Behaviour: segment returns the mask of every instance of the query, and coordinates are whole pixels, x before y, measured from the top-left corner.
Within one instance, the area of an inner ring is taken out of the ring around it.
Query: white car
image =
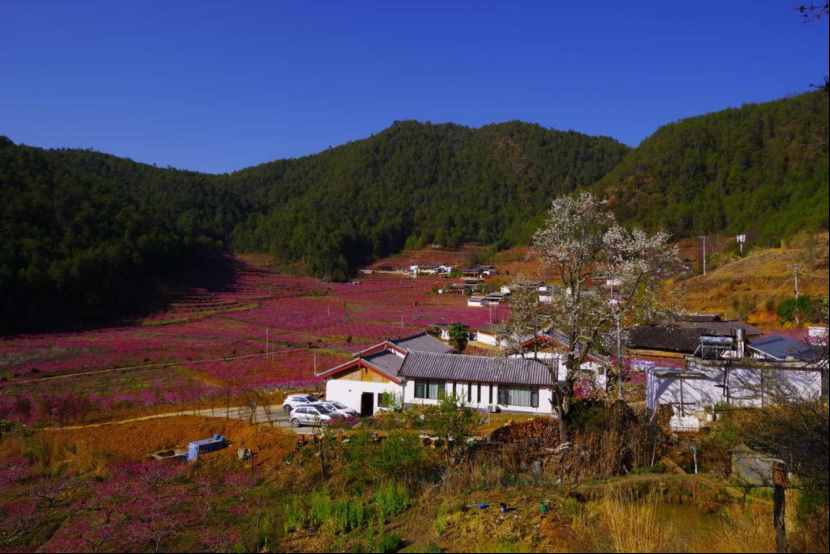
[[[329,425],[342,423],[345,418],[331,409],[319,403],[314,404],[298,405],[291,412],[289,423],[295,427]]]
[[[325,400],[318,403],[328,406],[337,413],[347,418],[355,417],[359,417],[360,413],[356,410],[340,402],[336,401],[331,401]]]
[[[299,406],[303,406],[320,401],[317,397],[307,394],[293,394],[288,396],[287,396],[283,404],[283,409],[285,413],[290,413]]]

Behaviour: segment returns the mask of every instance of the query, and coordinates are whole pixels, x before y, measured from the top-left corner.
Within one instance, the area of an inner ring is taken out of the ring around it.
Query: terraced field
[[[23,335],[0,339],[0,416],[29,422],[73,418],[79,415],[155,409],[159,405],[212,402],[256,388],[314,387],[320,382],[314,373],[347,359],[353,351],[386,338],[414,333],[433,323],[462,322],[475,328],[490,322],[490,310],[467,307],[463,297],[432,294],[433,289],[446,281],[439,277],[410,278],[398,275],[367,275],[352,283],[325,283],[313,278],[281,275],[251,260],[239,260],[238,270],[231,284],[222,290],[193,289],[184,292],[169,308],[130,325],[79,332]],[[508,315],[507,307],[500,307],[491,316],[503,321]]]

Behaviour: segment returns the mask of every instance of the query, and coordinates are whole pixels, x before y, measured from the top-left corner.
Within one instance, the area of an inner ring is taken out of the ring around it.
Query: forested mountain
[[[404,247],[432,243],[454,246],[466,241],[511,244],[527,240],[553,197],[591,184],[610,170],[629,149],[609,138],[548,130],[536,125],[513,122],[473,129],[451,124],[435,125],[400,121],[378,135],[301,159],[273,162],[230,175],[236,190],[254,192],[259,209],[234,231],[234,244],[237,248],[266,251],[288,259],[304,259],[315,274],[337,279],[347,276],[358,264],[395,252]]]
[[[687,119],[662,127],[628,154],[620,164],[597,184],[596,189],[610,197],[621,220],[652,228],[663,228],[680,237],[713,232],[750,233],[755,243],[770,243],[800,230],[827,229],[828,223],[828,96],[824,90],[761,104],[754,104]]]
[[[214,260],[225,250],[268,252],[286,261],[302,261],[316,275],[331,279],[346,279],[360,264],[410,246],[434,243],[451,246],[470,241],[506,246],[527,241],[555,196],[587,188],[608,196],[623,221],[654,228],[663,227],[680,237],[706,232],[745,231],[755,234],[755,242],[776,240],[801,229],[828,228],[827,94],[816,92],[765,104],[745,106],[665,125],[634,150],[612,139],[551,130],[518,121],[475,128],[400,121],[378,134],[306,157],[272,162],[228,174],[214,175],[160,168],[96,152],[81,150],[48,150],[18,145],[0,136],[0,333],[90,322],[143,309],[166,283],[177,281],[181,271],[206,258]]]
[[[242,218],[240,198],[221,187],[215,179],[196,173],[162,169],[91,151],[75,150],[46,150],[17,145],[0,136],[0,314],[0,332],[88,322],[146,307],[164,280],[203,256],[221,252],[227,242],[234,224]]]
[[[227,249],[266,251],[286,260],[303,260],[316,275],[332,279],[345,279],[363,262],[401,249],[407,243],[439,242],[450,245],[469,240],[507,244],[525,239],[532,230],[531,220],[543,212],[552,197],[592,183],[620,161],[628,148],[611,139],[547,130],[539,126],[516,122],[471,129],[459,126],[402,122],[372,137],[299,159],[277,161],[230,174],[210,175],[155,167],[87,150],[48,150],[16,145],[8,139],[0,139],[0,332],[88,322],[146,307],[150,298],[181,269]]]

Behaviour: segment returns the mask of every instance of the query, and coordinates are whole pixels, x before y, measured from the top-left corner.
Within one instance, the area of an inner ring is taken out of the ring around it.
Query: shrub
[[[340,500],[333,503],[331,524],[335,532],[340,533],[347,532],[362,527],[368,519],[368,510],[362,499],[358,498],[349,498],[351,499]]]
[[[824,301],[820,298],[813,298],[806,295],[802,295],[797,298],[791,297],[784,300],[778,305],[777,312],[779,318],[782,323],[795,323],[797,324],[809,321],[819,321],[824,318],[823,313]]]
[[[389,482],[384,484],[377,490],[373,496],[373,503],[380,521],[386,521],[392,516],[399,514],[408,508],[410,504],[410,497],[408,492],[404,486],[398,483],[393,483]]]
[[[306,514],[301,502],[297,497],[290,497],[286,502],[283,509],[284,524],[283,526],[286,533],[302,529],[306,524]]]
[[[402,547],[403,543],[401,537],[396,534],[389,534],[382,532],[371,538],[368,544],[367,552],[372,553],[384,554],[397,552]]]
[[[357,485],[364,485],[368,483],[394,479],[412,482],[426,476],[430,470],[426,452],[417,435],[411,432],[401,431],[392,431],[381,443],[373,442],[370,432],[362,431],[353,435],[345,451],[346,466],[345,471],[346,476]]]

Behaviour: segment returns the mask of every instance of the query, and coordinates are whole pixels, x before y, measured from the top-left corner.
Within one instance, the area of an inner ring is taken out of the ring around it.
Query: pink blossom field
[[[352,283],[326,283],[312,278],[282,275],[244,264],[230,287],[223,291],[191,290],[167,309],[132,325],[75,332],[20,335],[0,339],[0,417],[34,421],[47,416],[48,406],[66,397],[101,410],[134,406],[143,408],[204,400],[251,388],[290,388],[313,387],[320,383],[314,373],[348,359],[351,353],[376,342],[421,331],[430,324],[460,322],[475,328],[508,317],[508,308],[469,308],[464,297],[433,294],[433,288],[447,281],[439,277],[412,278],[394,275],[367,275]]]

